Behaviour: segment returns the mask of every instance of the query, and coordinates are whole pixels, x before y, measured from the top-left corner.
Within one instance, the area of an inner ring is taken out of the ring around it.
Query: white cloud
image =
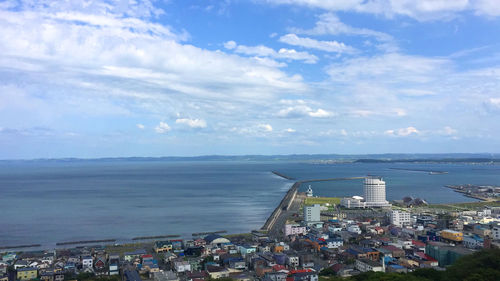
[[[160,122],[158,126],[155,127],[155,131],[160,134],[163,134],[171,130],[170,126],[166,123],[162,121],[163,122]]]
[[[145,127],[143,124],[137,124],[136,126],[137,128],[142,130],[146,128]]]
[[[308,112],[309,116],[317,118],[323,118],[330,117],[334,115],[332,112],[329,112],[325,110],[321,109],[317,109],[316,111]]]
[[[406,16],[420,21],[433,20],[449,20],[455,18],[461,13],[471,11],[479,15],[496,16],[500,16],[500,9],[497,0],[478,0],[474,1],[466,0],[421,0],[417,1],[413,0],[373,0],[369,1],[361,0],[324,0],[320,1],[316,0],[265,0],[266,2],[274,4],[284,4],[304,6],[312,8],[317,8],[332,12],[343,11],[348,11],[380,15],[383,15],[388,18],[393,18],[396,16]]]
[[[447,136],[451,136],[457,134],[458,131],[455,129],[449,126],[445,126],[444,128],[438,131],[439,134]]]
[[[343,62],[331,64],[327,70],[332,80],[342,82],[367,80],[392,84],[405,82],[424,83],[438,79],[438,77],[445,74],[451,70],[451,61],[440,58],[432,58],[406,55],[395,53],[389,53],[371,57],[359,57],[343,61]],[[411,88],[406,88],[408,84],[400,86],[402,87],[397,91],[411,93],[422,93],[422,90]],[[424,90],[425,94],[430,91]]]
[[[305,101],[301,100],[294,101],[290,100],[283,100],[280,102],[291,106],[279,110],[277,114],[278,117],[297,118],[303,117],[307,116],[315,118],[325,118],[334,116],[335,114],[332,112],[319,108],[315,110],[309,106],[305,104]]]
[[[228,49],[232,49],[235,53],[249,55],[253,55],[261,57],[269,57],[275,59],[300,60],[306,63],[313,64],[317,62],[318,58],[314,55],[310,54],[306,52],[301,52],[291,49],[282,48],[277,51],[271,48],[262,45],[254,46],[237,45],[235,41],[229,41],[223,45]]]
[[[235,41],[228,41],[224,43],[224,47],[227,49],[232,49],[236,48],[237,45]]]
[[[386,135],[399,136],[409,136],[413,134],[419,134],[420,132],[415,127],[409,126],[411,127],[396,129],[398,130],[387,130],[384,132]]]
[[[489,104],[495,107],[496,107],[500,108],[500,98],[489,98],[488,101]]]
[[[291,128],[287,128],[286,130],[285,128],[285,132],[290,133],[295,133],[296,131],[296,130]]]
[[[269,124],[259,124],[258,127],[259,128],[264,131],[267,132],[271,132],[273,131],[273,127]]]
[[[328,52],[341,53],[355,53],[355,48],[348,46],[343,43],[335,41],[322,41],[310,38],[304,37],[300,37],[295,34],[287,34],[280,37],[278,41],[291,45],[320,50]]]
[[[392,41],[393,37],[389,34],[365,28],[356,28],[341,22],[337,15],[330,13],[326,13],[320,15],[318,20],[315,25],[312,29],[305,29],[295,28],[289,29],[295,33],[310,35],[353,35],[366,36],[373,37],[380,41]]]
[[[197,119],[179,118],[181,119],[176,119],[176,124],[183,124],[188,126],[192,128],[206,128],[207,125],[205,120],[201,119]]]

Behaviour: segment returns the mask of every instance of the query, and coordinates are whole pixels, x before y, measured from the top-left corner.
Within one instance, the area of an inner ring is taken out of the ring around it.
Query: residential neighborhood
[[[450,211],[445,213],[433,212],[429,208],[424,214],[421,208],[404,208],[397,206],[374,209],[351,209],[338,206],[333,213],[320,204],[305,205],[301,207],[304,213],[288,218],[283,228],[275,238],[262,231],[255,231],[251,233],[222,236],[216,233],[190,239],[161,240],[149,242],[123,245],[102,245],[40,251],[6,252],[0,255],[0,281],[27,280],[37,279],[50,281],[77,280],[83,276],[90,278],[110,278],[114,280],[135,281],[141,280],[172,281],[183,280],[192,281],[225,278],[241,281],[256,280],[283,281],[317,281],[326,271],[341,277],[354,276],[368,271],[381,272],[411,272],[420,268],[431,268],[443,270],[459,258],[484,248],[500,248],[500,207],[485,207],[479,210]]]

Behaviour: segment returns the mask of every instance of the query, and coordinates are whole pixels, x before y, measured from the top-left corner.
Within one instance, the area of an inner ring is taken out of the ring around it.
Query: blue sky
[[[500,6],[496,0],[331,0],[251,0],[189,1],[113,0],[59,1],[7,0],[0,3],[0,159],[78,157],[230,155],[249,154],[337,153],[346,154],[379,153],[500,152],[500,36]]]

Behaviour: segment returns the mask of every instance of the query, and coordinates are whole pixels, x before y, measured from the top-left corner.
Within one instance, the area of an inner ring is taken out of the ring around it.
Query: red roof
[[[276,265],[272,266],[273,270],[276,271],[285,270],[286,268],[285,266],[281,265]]]
[[[301,269],[297,270],[292,270],[288,273],[292,274],[301,273],[312,272],[312,270],[310,269]]]
[[[425,260],[436,262],[438,260],[436,260],[430,256],[425,254],[426,253],[421,252],[417,252],[414,254]]]
[[[412,244],[416,246],[422,247],[426,246],[424,245],[426,244],[420,241],[412,240]]]

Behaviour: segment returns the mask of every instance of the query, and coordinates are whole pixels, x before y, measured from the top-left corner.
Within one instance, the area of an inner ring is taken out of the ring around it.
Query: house
[[[285,224],[284,229],[285,236],[296,235],[303,235],[307,234],[307,228],[298,224]]]
[[[142,281],[142,280],[139,275],[137,271],[133,270],[125,270],[123,276],[123,281]]]
[[[109,274],[110,276],[119,274],[120,267],[119,266],[120,262],[119,255],[110,255],[109,258]]]
[[[372,271],[379,272],[384,272],[384,270],[382,264],[379,262],[367,259],[357,259],[355,263],[355,265],[356,269],[362,272]]]
[[[54,271],[49,269],[50,270],[41,270],[39,274],[40,280],[49,281],[54,281],[54,275],[55,275]]]
[[[95,259],[94,264],[94,268],[99,271],[105,268],[106,266],[106,258],[103,256],[97,256]]]
[[[206,270],[210,277],[210,278],[215,279],[226,277],[229,277],[229,271],[225,268],[220,266],[208,265]]]
[[[291,277],[292,277],[294,281],[318,281],[318,275],[317,273],[313,271],[308,271],[310,272],[300,272],[292,274]]]
[[[331,238],[324,241],[327,243],[327,246],[329,249],[334,248],[338,248],[342,246],[343,246],[343,240],[340,238]]]
[[[285,272],[267,272],[264,277],[263,280],[266,281],[286,281],[288,274]]]
[[[234,258],[229,260],[229,267],[233,269],[241,270],[245,270],[246,269],[246,265],[245,261],[241,258]]]
[[[82,267],[85,268],[92,268],[93,266],[93,258],[90,256],[82,256],[81,259]]]
[[[174,263],[174,267],[175,271],[179,273],[184,272],[191,271],[191,266],[189,262],[185,261],[175,261]]]
[[[286,264],[291,267],[298,267],[299,265],[299,257],[294,255],[287,255]]]
[[[27,267],[28,267],[29,264],[28,261],[23,260],[19,260],[14,263],[14,269],[16,270],[20,268]]]
[[[17,274],[16,276],[18,280],[29,280],[37,278],[37,274],[38,274],[37,268],[31,267],[25,267],[17,269]]]
[[[130,252],[125,252],[124,255],[124,260],[130,262],[136,259],[136,258],[140,258],[141,256],[146,254],[146,251],[144,249],[141,249]]]
[[[220,246],[223,244],[230,243],[230,240],[219,235],[215,234],[212,234],[207,236],[203,239],[206,241],[206,244],[214,246]]]
[[[153,273],[153,277],[154,281],[178,281],[180,280],[178,276],[172,271],[164,271],[162,272],[157,272]]]
[[[382,246],[381,248],[386,250],[389,251],[390,251],[392,257],[396,258],[403,257],[405,256],[405,252],[404,250],[393,245],[388,245],[386,246]]]
[[[360,234],[362,233],[361,230],[358,225],[354,224],[353,225],[349,225],[347,228],[347,231],[351,233],[355,233]]]
[[[463,245],[468,248],[475,249],[479,249],[484,247],[484,239],[477,235],[478,234],[474,234],[472,235],[468,235],[463,237]]]
[[[240,245],[239,248],[240,254],[244,257],[248,254],[257,252],[256,251],[256,247],[255,247],[248,245]]]
[[[156,253],[163,252],[167,252],[171,251],[173,247],[171,242],[169,241],[156,241],[153,247],[153,248]]]

